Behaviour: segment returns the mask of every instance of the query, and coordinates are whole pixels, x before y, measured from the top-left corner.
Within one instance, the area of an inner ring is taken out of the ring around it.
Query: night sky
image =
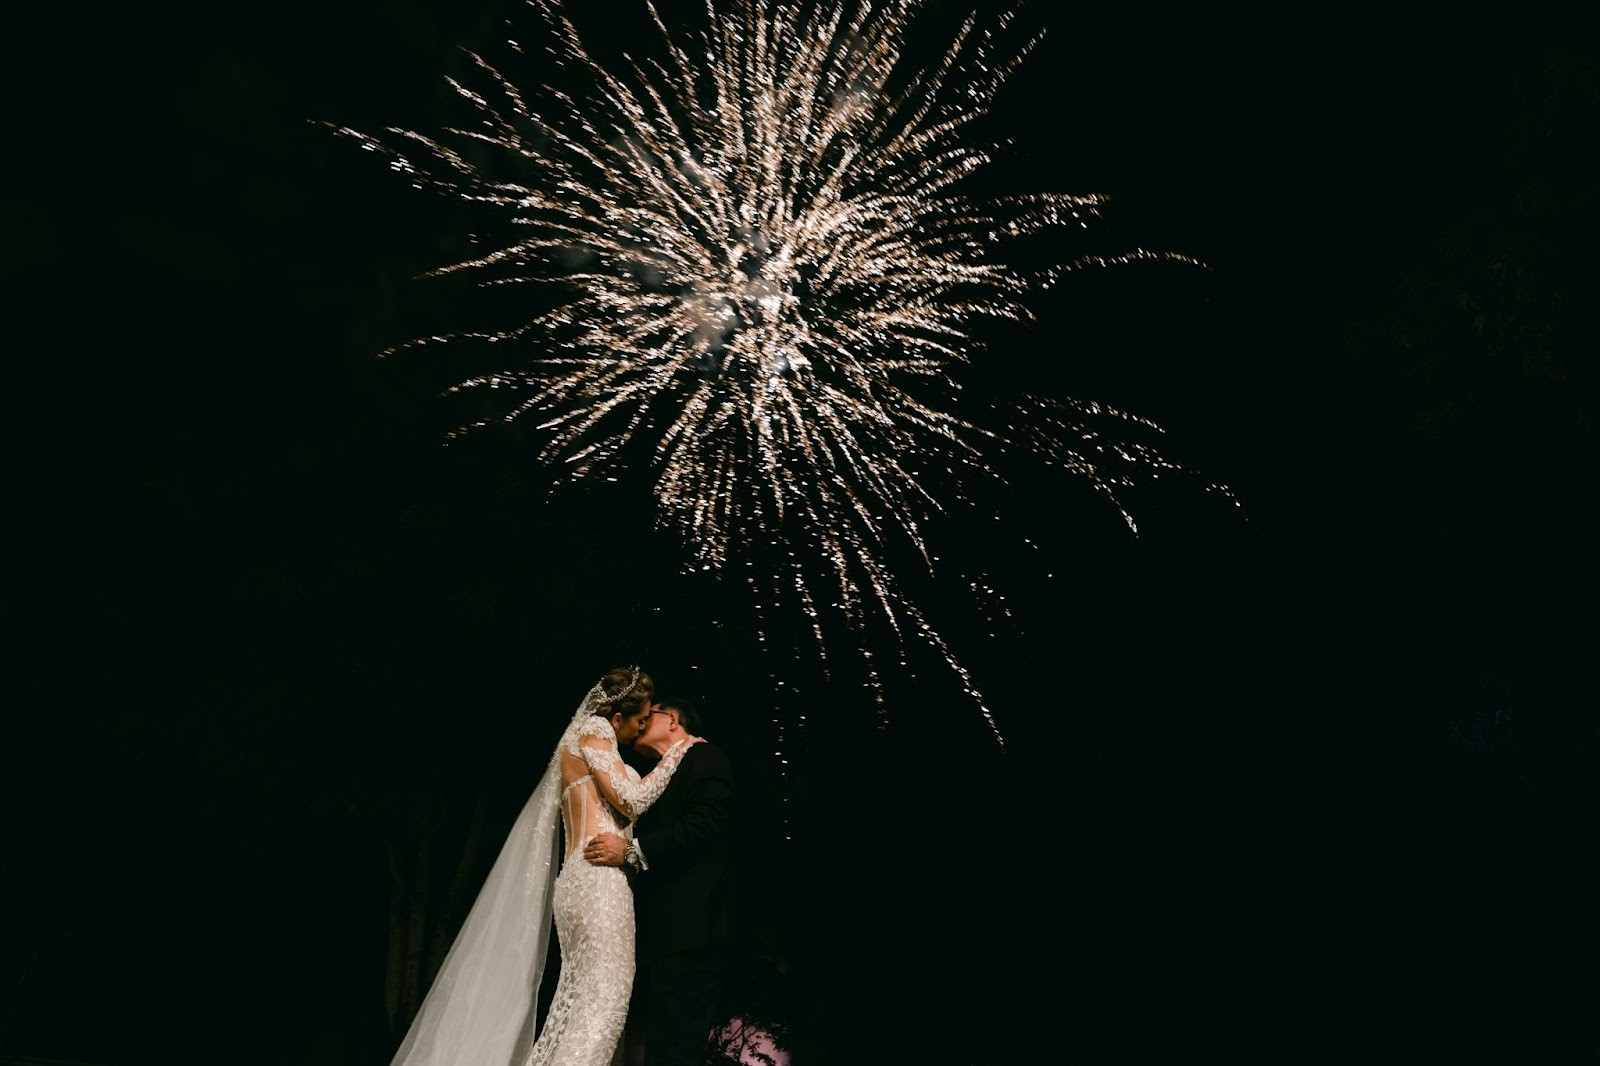
[[[648,486],[623,484],[553,499],[515,429],[444,448],[456,364],[375,355],[474,306],[462,286],[416,279],[460,250],[451,210],[318,125],[437,127],[463,45],[492,50],[509,1],[338,0],[325,4],[30,9],[8,29],[7,447],[10,574],[0,593],[4,847],[0,876],[0,1061],[384,1065],[398,1043],[383,1001],[395,887],[476,885],[583,690],[609,666],[633,660],[704,704],[746,787],[747,905],[760,1009],[791,1028],[795,1062],[1335,1063],[1381,1055],[1414,1062],[1600,1062],[1596,993],[1600,746],[1596,717],[1596,387],[1600,68],[1595,47],[1558,25],[1369,17],[1030,5],[1020,17],[1049,32],[1001,96],[987,131],[1003,143],[986,189],[1109,193],[1107,218],[1065,250],[1175,249],[1206,264],[1148,263],[1076,275],[1036,301],[1037,323],[996,335],[972,372],[997,387],[1101,401],[1156,420],[1166,453],[1233,489],[1240,508],[1177,479],[1132,494],[1140,536],[1081,482],[1007,469],[1009,513],[1031,517],[1050,579],[996,548],[993,569],[1014,614],[1000,625],[939,605],[1006,734],[996,745],[970,701],[934,668],[888,682],[884,719],[847,668],[831,679],[784,666],[783,624],[763,651],[736,590],[684,572],[682,547],[651,527]],[[578,19],[603,49],[640,47],[643,2],[604,0],[616,17]],[[800,710],[811,724],[777,754],[773,723]],[[934,0],[929,40],[973,6]],[[951,532],[982,556],[987,530]]]

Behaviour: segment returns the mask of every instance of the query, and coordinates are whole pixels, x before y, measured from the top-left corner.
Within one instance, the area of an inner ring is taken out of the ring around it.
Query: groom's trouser
[[[713,1060],[713,1036],[726,1023],[725,998],[729,967],[726,952],[722,950],[679,952],[640,968],[638,980],[642,1009],[637,1039],[643,1044],[645,1066],[703,1066]]]

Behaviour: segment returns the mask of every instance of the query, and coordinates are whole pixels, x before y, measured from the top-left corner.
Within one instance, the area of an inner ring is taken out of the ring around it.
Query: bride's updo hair
[[[625,718],[636,714],[651,702],[655,691],[653,679],[637,666],[613,668],[603,676],[599,683],[605,702],[596,709],[595,713],[608,718],[613,714],[621,713]]]

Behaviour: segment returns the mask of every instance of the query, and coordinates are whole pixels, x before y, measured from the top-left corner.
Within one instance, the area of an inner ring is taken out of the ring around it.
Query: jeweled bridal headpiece
[[[626,683],[614,694],[606,692],[604,687],[605,679],[604,675],[591,689],[585,701],[585,706],[590,709],[590,713],[597,713],[606,707],[615,704],[633,691],[643,672],[640,666],[634,665],[627,668],[631,673]]]

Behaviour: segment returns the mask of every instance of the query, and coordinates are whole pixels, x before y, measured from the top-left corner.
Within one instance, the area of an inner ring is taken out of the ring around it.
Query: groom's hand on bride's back
[[[584,858],[593,865],[623,867],[626,853],[626,841],[621,836],[611,833],[601,833],[590,839],[584,846]]]

